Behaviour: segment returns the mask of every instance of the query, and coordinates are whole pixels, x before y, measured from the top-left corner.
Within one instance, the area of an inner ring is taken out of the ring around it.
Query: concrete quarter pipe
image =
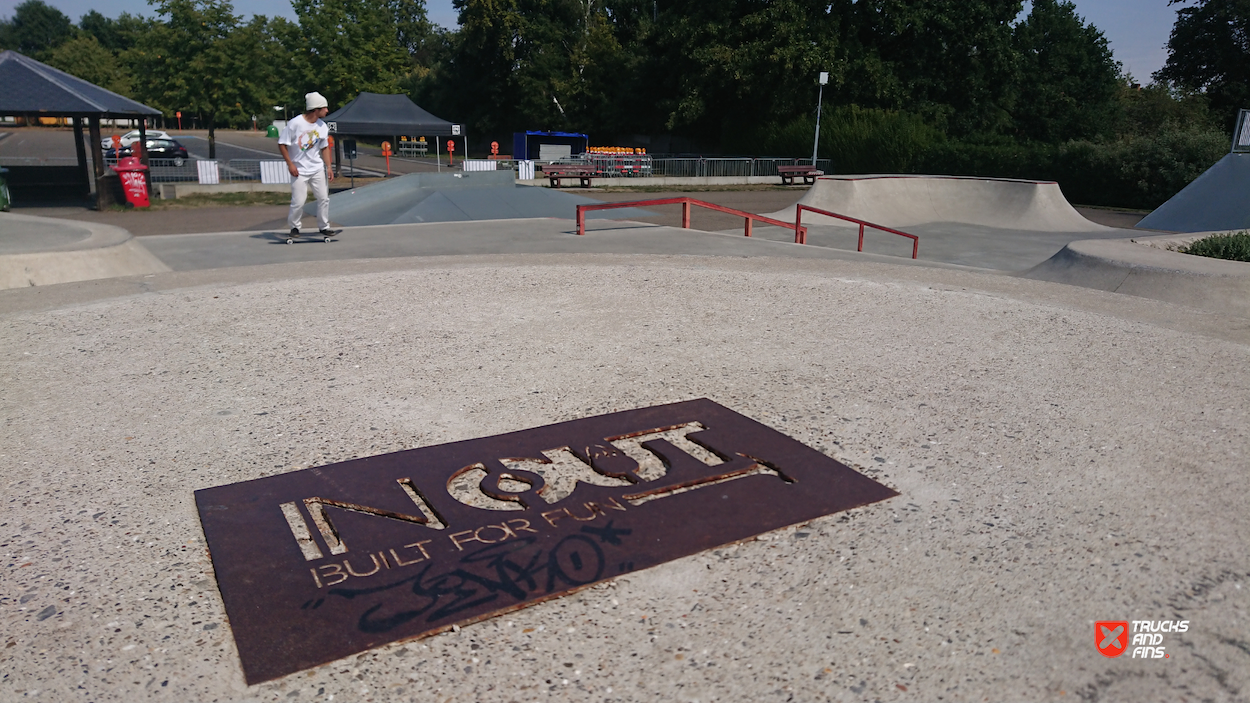
[[[1105,232],[1112,229],[1086,220],[1068,202],[1055,182],[949,176],[858,175],[822,178],[797,202],[895,228],[937,223],[960,223],[984,227],[1045,232]],[[804,215],[804,221],[819,224],[854,226],[849,223],[815,214]],[[794,209],[788,209],[771,214],[778,219],[794,221]]]

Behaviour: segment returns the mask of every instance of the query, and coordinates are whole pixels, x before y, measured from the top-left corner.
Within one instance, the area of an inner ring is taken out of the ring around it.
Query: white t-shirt
[[[314,123],[310,124],[302,114],[289,120],[279,136],[279,144],[287,145],[289,155],[301,176],[311,176],[325,171],[325,166],[320,152],[328,146],[328,128],[324,121],[319,119]]]

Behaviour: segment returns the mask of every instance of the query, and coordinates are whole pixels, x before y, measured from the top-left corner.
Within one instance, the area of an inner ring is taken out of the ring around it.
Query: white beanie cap
[[[320,108],[327,108],[328,104],[326,98],[317,92],[310,92],[305,95],[306,103],[306,111],[311,111]]]

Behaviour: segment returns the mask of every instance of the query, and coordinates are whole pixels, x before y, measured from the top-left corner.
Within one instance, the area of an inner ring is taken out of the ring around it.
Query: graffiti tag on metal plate
[[[546,600],[624,574],[800,522],[892,497],[897,493],[813,449],[707,399],[592,417],[518,432],[376,456],[197,491],[195,497],[219,585],[248,684],[262,682],[395,641],[426,635]]]

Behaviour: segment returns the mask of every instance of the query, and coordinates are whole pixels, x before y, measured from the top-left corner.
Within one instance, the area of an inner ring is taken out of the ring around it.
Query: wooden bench
[[[825,174],[821,171],[812,166],[803,166],[777,166],[778,173],[781,177],[783,185],[793,185],[794,179],[801,176],[805,185],[813,185],[816,178]]]
[[[572,165],[549,165],[543,167],[543,177],[548,178],[553,188],[559,188],[561,178],[578,178],[582,187],[590,188],[592,179],[599,175],[592,167]]]

